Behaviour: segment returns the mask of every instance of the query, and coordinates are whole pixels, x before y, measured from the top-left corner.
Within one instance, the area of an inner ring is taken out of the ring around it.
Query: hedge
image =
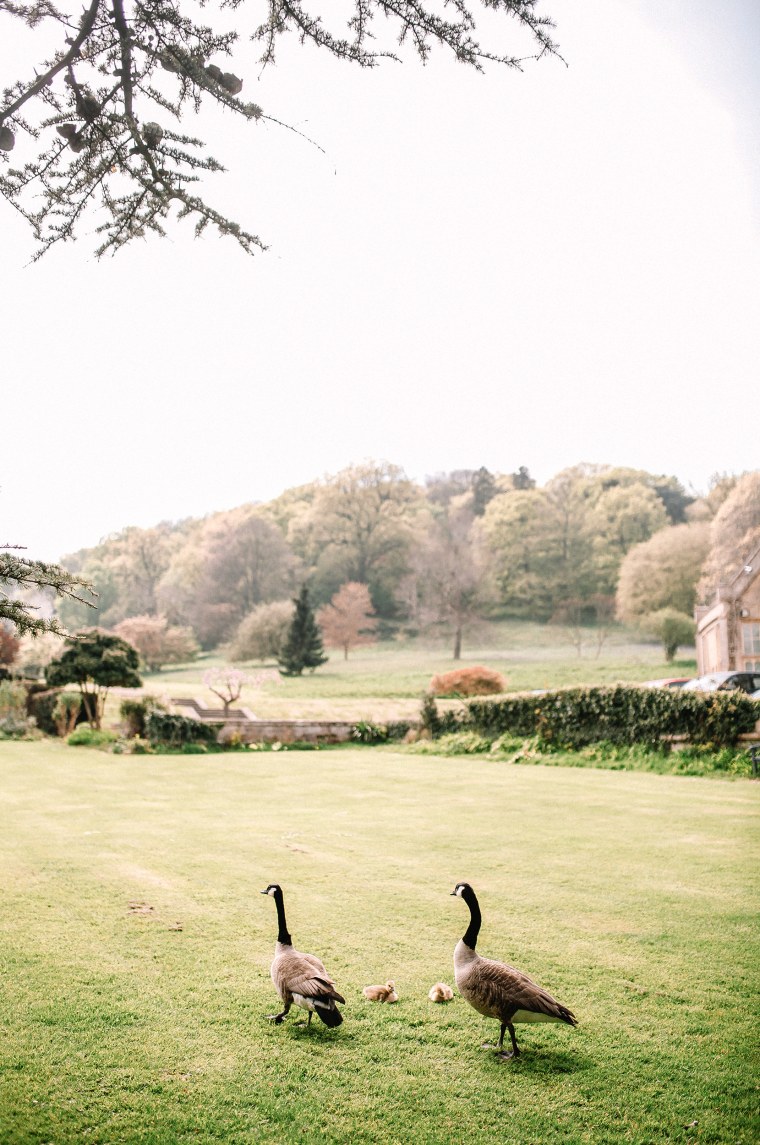
[[[153,708],[145,718],[145,734],[150,743],[176,747],[191,743],[216,744],[220,725],[206,723],[180,715],[170,714]]]
[[[704,693],[674,689],[619,685],[610,687],[574,688],[535,694],[467,700],[462,726],[494,738],[506,733],[525,737],[538,736],[546,745],[572,749],[603,741],[624,745],[643,744],[656,747],[672,736],[686,736],[690,742],[721,747],[734,745],[740,734],[752,732],[760,716],[760,704],[741,692],[731,691]]]

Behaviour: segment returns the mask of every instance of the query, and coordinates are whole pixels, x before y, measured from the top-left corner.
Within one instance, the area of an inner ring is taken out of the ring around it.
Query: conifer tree
[[[0,0],[0,36],[12,21],[28,26],[29,59],[18,59],[18,79],[5,76],[0,96],[0,193],[27,220],[37,241],[37,258],[57,242],[74,238],[85,216],[98,211],[99,254],[116,252],[129,242],[152,233],[161,236],[174,218],[194,220],[196,235],[209,226],[233,238],[248,254],[267,248],[263,241],[207,202],[200,178],[225,169],[190,129],[192,115],[212,106],[251,123],[282,123],[240,92],[254,86],[260,67],[273,64],[279,43],[289,35],[366,69],[385,59],[397,60],[405,43],[425,62],[434,47],[441,47],[459,62],[481,71],[487,62],[521,69],[525,57],[558,53],[551,36],[553,21],[536,13],[537,0],[485,0],[429,6],[424,0],[351,0],[347,5],[313,4],[306,0],[227,0],[214,8],[215,22],[226,18],[226,29],[198,22],[198,6],[183,0],[139,0],[85,0],[84,11],[64,11],[49,0]],[[511,21],[523,50],[516,56],[501,39],[498,24],[486,23],[487,41],[479,42],[476,18],[482,9],[500,12],[502,26]],[[252,59],[246,45],[253,42],[260,59]]]
[[[312,671],[328,660],[324,653],[322,637],[309,598],[308,588],[305,584],[301,589],[299,596],[293,599],[295,610],[286,641],[278,661],[280,673],[285,676],[298,676],[306,667]]]

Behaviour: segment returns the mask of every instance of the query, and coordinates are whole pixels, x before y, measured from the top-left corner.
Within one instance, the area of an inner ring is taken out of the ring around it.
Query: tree
[[[243,687],[250,682],[250,677],[240,669],[228,666],[224,666],[219,668],[211,669],[204,674],[203,683],[212,693],[222,700],[225,719],[231,705],[240,698]]]
[[[16,552],[24,546],[0,545],[0,619],[9,621],[19,635],[53,633],[63,636],[66,632],[56,617],[36,615],[40,608],[23,600],[23,594],[29,591],[38,592],[49,590],[59,597],[74,600],[93,609],[95,592],[90,582],[80,578],[59,566],[18,556]]]
[[[450,502],[446,510],[436,515],[425,538],[417,547],[412,558],[418,619],[424,625],[443,625],[453,636],[453,660],[460,660],[464,631],[479,620],[486,603],[486,562],[479,521],[474,512],[471,497]]]
[[[698,597],[708,602],[721,582],[728,581],[737,573],[760,544],[760,469],[742,475],[717,511],[710,527],[710,546],[698,588]]]
[[[368,586],[354,582],[347,582],[336,592],[329,603],[317,611],[316,618],[327,646],[342,648],[346,661],[351,648],[375,643],[373,632],[377,625]]]
[[[139,660],[137,651],[131,645],[116,635],[97,629],[81,632],[76,637],[67,639],[63,653],[48,665],[45,673],[48,686],[53,687],[74,683],[78,684],[87,718],[91,727],[96,729],[100,728],[108,690],[113,686],[133,688],[142,686],[142,682],[138,674]]]
[[[516,490],[528,490],[536,487],[536,482],[531,476],[526,466],[520,466],[517,471],[511,474],[511,478],[513,486]]]
[[[472,512],[477,516],[482,516],[488,504],[498,491],[497,480],[486,467],[482,466],[477,470],[455,470],[449,473],[440,473],[425,479],[427,499],[435,505],[447,506],[453,499],[458,499],[465,495],[470,494]]]
[[[277,659],[281,652],[289,630],[293,615],[293,605],[291,601],[275,601],[256,606],[241,622],[228,648],[228,654],[233,661]]]
[[[127,618],[114,627],[114,632],[136,648],[142,661],[150,672],[157,672],[166,664],[186,663],[196,658],[200,650],[197,641],[191,628],[169,625],[166,617],[143,615]]]
[[[178,549],[160,585],[158,596],[168,615],[173,619],[192,626],[204,647],[213,647],[230,636],[248,613],[259,604],[280,598],[291,588],[296,563],[291,550],[277,525],[263,515],[257,507],[245,505],[237,509],[215,515],[191,528],[182,547]]]
[[[595,593],[588,596],[562,599],[557,602],[550,622],[564,627],[568,641],[576,649],[577,655],[582,657],[584,642],[592,635],[597,659],[609,635],[614,617],[615,598],[605,594]]]
[[[182,527],[164,523],[152,528],[128,527],[104,539],[96,546],[66,556],[63,561],[71,570],[88,578],[98,591],[97,626],[109,628],[128,617],[147,614],[156,615],[162,611],[158,597],[159,586],[177,546],[181,543]],[[80,627],[87,623],[85,612],[77,602],[66,602],[59,610],[60,618],[70,627]]]
[[[555,510],[546,491],[537,490],[516,490],[500,494],[490,502],[483,519],[484,534],[491,554],[493,571],[505,608],[513,615],[545,620],[552,614],[558,574],[561,563],[561,537]]]
[[[243,37],[252,39],[261,50],[261,65],[273,64],[279,39],[288,33],[366,68],[396,54],[376,37],[386,28],[395,46],[409,41],[424,62],[435,44],[450,50],[456,60],[480,70],[487,61],[520,68],[522,59],[475,40],[475,19],[462,0],[457,0],[450,20],[418,0],[356,0],[345,6],[345,27],[333,31],[318,13],[306,9],[306,0],[270,0],[258,5],[254,23],[245,24],[241,2],[230,4],[237,12],[238,29],[222,32],[196,22],[195,11],[186,4],[149,0],[127,7],[123,0],[88,0],[83,15],[74,20],[47,0],[27,5],[1,0],[0,15],[27,25],[58,36],[60,44],[49,59],[32,61],[25,78],[5,89],[0,107],[0,152],[6,160],[19,138],[20,165],[0,177],[0,191],[31,225],[40,256],[55,242],[73,237],[83,216],[95,205],[101,209],[99,256],[151,231],[162,236],[175,206],[180,218],[193,218],[197,235],[209,225],[234,238],[247,254],[265,248],[263,241],[211,206],[194,188],[201,174],[223,170],[217,159],[203,153],[203,142],[187,134],[182,121],[211,102],[246,121],[279,121],[240,96],[245,82],[225,65]],[[556,52],[550,19],[536,15],[536,0],[481,0],[483,7],[513,18],[531,36],[536,56]]]
[[[595,572],[600,587],[610,592],[614,591],[621,562],[633,546],[647,540],[655,533],[668,524],[668,517],[662,502],[655,492],[642,483],[637,482],[629,485],[617,485],[607,488],[599,497],[588,520],[593,536],[593,548]]]
[[[709,526],[705,521],[668,527],[660,530],[647,540],[633,547],[625,556],[620,567],[616,595],[617,616],[625,623],[637,623],[644,615],[666,608],[674,609],[683,614],[692,615],[696,599],[696,587],[709,546]]]
[[[328,660],[324,653],[322,639],[309,598],[308,588],[304,585],[299,594],[293,601],[295,608],[286,642],[278,659],[280,673],[285,676],[299,676],[306,667],[312,671]]]
[[[414,526],[424,504],[420,491],[406,476],[401,468],[386,462],[366,462],[347,467],[320,486],[307,517],[291,534],[298,532],[298,544],[302,557],[313,569],[312,587],[318,600],[327,601],[346,581],[367,584],[375,607],[380,615],[391,615],[394,609],[396,588],[407,567]]]
[[[658,638],[662,644],[667,663],[672,663],[678,650],[679,646],[693,644],[695,631],[695,622],[691,617],[670,608],[665,608],[651,613],[642,619],[641,626],[643,630]]]

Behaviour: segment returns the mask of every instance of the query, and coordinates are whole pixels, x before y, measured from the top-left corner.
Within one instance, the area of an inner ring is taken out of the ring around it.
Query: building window
[[[743,642],[743,651],[745,656],[752,655],[760,655],[760,622],[751,622],[742,624]]]
[[[745,660],[744,670],[750,672],[760,672],[760,658],[755,660]]]

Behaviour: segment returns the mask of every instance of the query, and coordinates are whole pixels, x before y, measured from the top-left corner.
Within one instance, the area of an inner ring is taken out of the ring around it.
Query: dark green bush
[[[428,733],[434,739],[442,735],[453,734],[466,729],[472,725],[463,709],[449,709],[439,710],[434,697],[429,691],[423,695],[420,713],[420,728]]]
[[[38,728],[47,735],[55,736],[58,734],[55,720],[52,713],[59,695],[64,688],[48,688],[46,684],[32,683],[27,685],[26,709],[29,716],[33,717]]]
[[[115,744],[118,740],[118,734],[104,729],[94,729],[87,725],[81,725],[67,737],[66,743],[72,746],[102,747],[106,745]]]
[[[674,735],[686,735],[692,743],[709,745],[716,748],[734,745],[740,734],[752,731],[760,715],[760,706],[747,696],[735,691],[708,693],[619,685],[611,687],[575,688],[546,693],[473,700],[466,703],[465,725],[481,734],[495,738],[506,733],[525,737],[538,736],[544,744],[558,748],[576,749],[602,740],[615,744],[643,744],[656,747]]]
[[[145,736],[154,745],[158,744],[173,747],[180,747],[186,744],[215,744],[219,728],[219,724],[209,724],[180,715],[171,714],[154,708],[145,717]]]
[[[131,738],[135,736],[144,737],[146,729],[146,721],[150,712],[154,710],[165,710],[160,701],[152,695],[147,695],[139,698],[128,698],[123,700],[120,706],[120,715],[124,724],[125,734]]]
[[[429,692],[423,694],[420,711],[420,722],[422,730],[428,733],[431,737],[436,738],[442,733],[441,721],[434,696]]]

